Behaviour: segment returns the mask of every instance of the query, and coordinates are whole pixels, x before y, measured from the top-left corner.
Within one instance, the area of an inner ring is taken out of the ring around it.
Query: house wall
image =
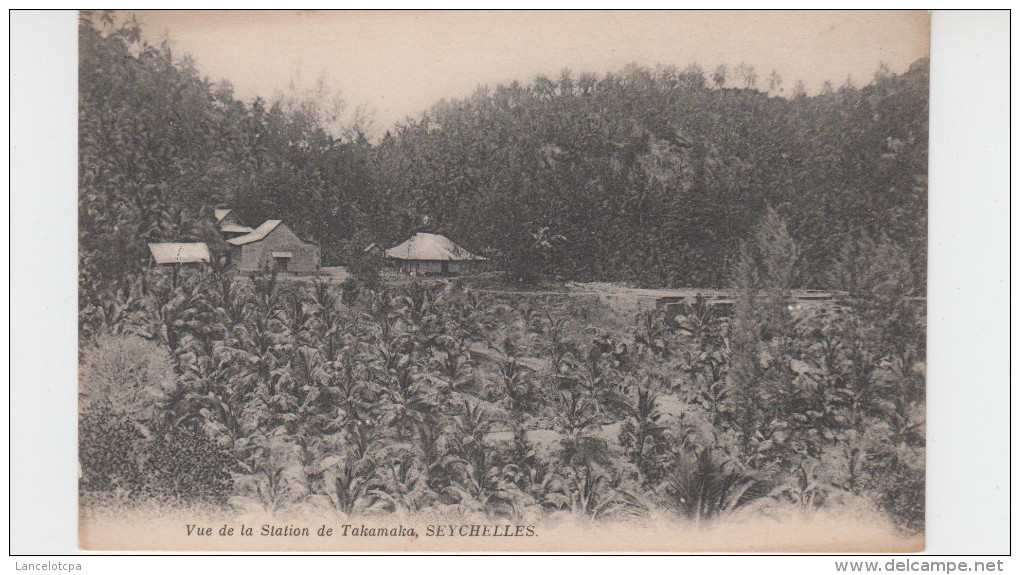
[[[430,274],[439,274],[442,270],[441,262],[437,261],[419,260],[399,260],[398,268],[401,272],[409,274],[414,273],[419,275]]]
[[[412,272],[418,275],[437,275],[443,272],[443,262],[431,260],[396,260],[398,263],[397,268],[403,273],[411,274]],[[459,274],[474,273],[483,270],[487,262],[479,261],[446,261],[448,274]]]
[[[292,257],[288,265],[287,273],[302,274],[314,274],[319,271],[320,261],[320,255],[319,246],[303,241],[294,234],[285,224],[281,223],[261,241],[250,243],[239,247],[240,251],[240,257],[236,257],[234,262],[241,273],[251,273],[271,266],[275,263],[271,252],[292,252]]]

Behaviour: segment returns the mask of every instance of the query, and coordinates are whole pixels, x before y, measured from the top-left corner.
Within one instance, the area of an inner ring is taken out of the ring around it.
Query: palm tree
[[[753,65],[748,64],[744,62],[740,62],[737,69],[738,70],[738,74],[744,82],[746,88],[752,89],[756,87],[757,81],[757,73]]]
[[[704,447],[691,453],[685,450],[678,453],[674,462],[668,471],[664,488],[663,506],[677,515],[693,520],[697,524],[726,515],[748,505],[769,493],[770,487],[767,483],[750,474],[738,470],[735,464],[712,447]]]

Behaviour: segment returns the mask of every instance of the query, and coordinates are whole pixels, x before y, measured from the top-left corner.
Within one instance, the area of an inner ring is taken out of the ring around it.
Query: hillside
[[[141,269],[146,241],[216,240],[205,224],[214,205],[230,205],[252,222],[283,217],[297,232],[322,244],[324,266],[347,264],[354,244],[397,243],[419,229],[446,234],[474,252],[494,255],[515,275],[549,274],[575,280],[629,281],[643,286],[725,286],[745,236],[768,205],[781,215],[799,249],[797,287],[847,289],[836,272],[842,255],[876,243],[904,253],[915,291],[924,292],[927,215],[927,62],[921,60],[902,76],[880,69],[867,87],[844,85],[811,98],[793,88],[793,97],[778,97],[782,79],[773,79],[769,93],[718,69],[710,81],[697,65],[684,70],[631,67],[603,77],[571,74],[479,90],[467,100],[446,102],[391,128],[374,144],[356,129],[337,139],[322,129],[323,103],[290,98],[240,102],[226,84],[212,84],[167,45],[151,46],[131,24],[121,28],[84,18],[81,27],[80,227],[83,277],[111,283]],[[558,242],[535,242],[541,231]]]

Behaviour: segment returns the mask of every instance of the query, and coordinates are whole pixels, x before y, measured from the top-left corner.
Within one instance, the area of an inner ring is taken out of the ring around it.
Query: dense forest
[[[799,517],[821,512],[876,514],[907,534],[924,530],[925,335],[923,301],[926,251],[927,62],[917,62],[903,75],[880,69],[868,86],[844,85],[812,97],[773,74],[759,87],[753,68],[631,68],[603,76],[569,74],[479,91],[463,101],[443,102],[372,139],[355,122],[334,133],[336,102],[294,95],[240,102],[226,84],[211,83],[168,45],[146,42],[137,25],[86,12],[80,24],[80,487],[84,509],[152,502],[274,514],[304,509],[350,517],[417,513],[533,522],[560,517],[627,520],[664,516],[692,525],[754,513],[761,517]],[[597,298],[522,291],[483,293],[466,280],[387,284],[357,274],[340,286],[321,277],[289,282],[267,273],[240,279],[220,262],[179,274],[147,269],[146,242],[199,240],[222,247],[211,216],[216,205],[230,205],[252,223],[279,217],[322,246],[324,263],[352,266],[368,241],[395,243],[414,231],[436,231],[497,260],[513,280],[610,280],[642,285],[734,286],[739,294],[726,312],[700,301],[670,308],[619,311]],[[849,295],[829,305],[790,306],[790,290],[802,287],[844,289]]]
[[[788,89],[775,73],[760,88],[753,68],[719,66],[710,75],[694,64],[684,69],[631,67],[603,76],[570,74],[478,90],[468,99],[444,102],[389,129],[373,143],[355,123],[335,135],[326,130],[334,102],[293,94],[241,103],[227,84],[204,80],[186,56],[174,55],[168,44],[150,45],[132,23],[117,27],[95,15],[82,21],[80,51],[82,271],[88,281],[116,281],[145,262],[145,241],[212,238],[209,213],[216,204],[233,206],[254,225],[270,217],[286,219],[299,233],[322,244],[324,264],[346,264],[351,242],[397,244],[414,231],[442,232],[472,251],[498,256],[509,270],[539,272],[571,279],[626,281],[648,286],[724,286],[742,240],[769,205],[783,217],[800,248],[797,287],[853,289],[832,272],[841,252],[872,244],[905,252],[915,292],[925,290],[928,62],[919,60],[902,76],[880,68],[868,86],[843,85],[808,97],[799,85]],[[564,240],[538,251],[534,237],[539,230]]]

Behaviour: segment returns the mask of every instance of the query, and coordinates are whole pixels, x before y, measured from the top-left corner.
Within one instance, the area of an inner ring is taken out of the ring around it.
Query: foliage
[[[770,205],[791,224],[789,232],[802,251],[798,287],[822,287],[843,243],[861,230],[873,238],[884,234],[907,251],[916,290],[924,291],[927,173],[927,62],[919,61],[905,75],[879,74],[871,85],[816,96],[772,97],[745,80],[736,89],[724,70],[716,87],[705,84],[702,70],[632,67],[602,76],[564,72],[558,79],[538,77],[533,82],[483,87],[463,100],[445,101],[389,130],[374,148],[377,186],[386,199],[375,220],[388,220],[394,240],[413,231],[420,218],[408,217],[406,212],[429,216],[431,226],[469,247],[492,248],[509,257],[506,268],[517,278],[533,278],[536,274],[659,285],[719,286],[761,213]],[[560,236],[566,241],[541,241]]]
[[[772,503],[810,511],[851,497],[865,499],[907,531],[923,529],[924,489],[924,239],[926,226],[927,68],[923,61],[902,75],[880,74],[870,86],[786,99],[759,92],[754,69],[645,69],[634,66],[600,77],[584,74],[487,89],[402,122],[374,144],[353,128],[337,138],[324,125],[337,119],[316,95],[239,103],[226,85],[209,83],[166,44],[152,46],[137,29],[84,13],[80,28],[80,460],[85,504],[105,497],[233,506],[273,514],[307,505],[351,517],[375,513],[477,514],[495,520],[529,521],[564,514],[593,521],[630,518],[662,510],[699,524]],[[741,291],[732,307],[699,301],[614,316],[603,301],[538,293],[494,294],[448,282],[386,283],[363,250],[365,242],[394,242],[424,224],[476,251],[498,250],[515,279],[568,278],[711,286],[729,282]],[[171,271],[146,268],[145,241],[200,240],[218,245],[210,211],[223,202],[249,220],[280,216],[322,245],[324,262],[349,264],[355,278],[340,286],[323,277],[301,282],[263,273],[240,279],[219,264]],[[789,290],[807,286],[844,290],[846,296],[819,306],[791,306]],[[770,92],[783,80],[769,75]]]
[[[171,503],[186,502],[221,506],[225,505],[232,492],[233,484],[231,469],[234,464],[230,452],[202,434],[178,427],[173,427],[155,435],[151,445],[147,446],[145,463],[143,469],[145,476],[143,491],[149,496],[162,501]]]
[[[765,313],[760,305],[745,312],[738,304],[731,318],[698,302],[655,315],[634,334],[625,323],[590,337],[591,313],[564,312],[558,300],[485,299],[459,286],[441,290],[424,282],[364,291],[351,300],[342,287],[323,281],[285,282],[266,274],[224,282],[219,272],[209,269],[183,272],[176,279],[154,276],[135,316],[113,326],[114,333],[134,330],[151,337],[105,335],[82,345],[83,389],[120,389],[102,401],[83,402],[81,445],[84,490],[93,495],[223,504],[275,513],[300,505],[312,505],[346,514],[431,512],[450,506],[495,518],[534,517],[563,512],[593,520],[639,516],[657,506],[700,523],[726,516],[769,494],[777,502],[811,510],[849,496],[867,498],[908,530],[920,529],[923,519],[923,349],[907,330],[906,298],[889,295],[902,316],[877,315],[882,301]],[[636,345],[632,354],[623,342],[638,340],[661,343]],[[513,432],[511,443],[495,438]]]
[[[82,311],[99,309],[88,297],[100,285],[123,283],[145,265],[147,241],[203,241],[221,245],[210,223],[212,206],[229,205],[249,223],[283,217],[296,232],[320,242],[324,265],[351,265],[371,283],[373,262],[359,251],[369,244],[392,245],[418,230],[444,233],[475,253],[493,253],[516,279],[536,280],[542,274],[658,285],[720,286],[761,213],[770,205],[792,225],[788,231],[802,251],[797,284],[816,288],[828,283],[845,244],[862,234],[902,246],[915,291],[923,292],[926,251],[928,66],[921,60],[901,75],[880,69],[871,84],[812,96],[776,97],[755,87],[753,67],[717,70],[710,85],[697,65],[684,69],[631,67],[601,76],[564,72],[557,80],[539,76],[533,82],[483,87],[467,99],[445,101],[390,128],[377,142],[368,141],[359,121],[337,127],[343,106],[325,84],[264,100],[238,101],[230,85],[202,79],[189,59],[173,53],[170,43],[150,44],[133,21],[120,26],[85,11],[80,24],[80,241]],[[769,76],[770,91],[783,80]]]
[[[147,421],[155,416],[157,407],[164,397],[174,387],[174,364],[166,349],[135,335],[120,336],[102,335],[83,350],[79,368],[80,392],[79,408],[82,413],[102,409],[110,411],[135,422]]]
[[[90,492],[106,493],[126,498],[135,493],[143,481],[136,449],[142,437],[140,431],[128,421],[118,417],[107,407],[103,406],[81,413],[78,425],[79,459],[81,478],[79,482],[80,489],[83,495]]]
[[[770,490],[769,484],[750,473],[739,470],[734,463],[710,448],[702,448],[690,453],[680,453],[668,472],[664,490],[664,506],[675,513],[698,523],[732,513],[765,496]]]

